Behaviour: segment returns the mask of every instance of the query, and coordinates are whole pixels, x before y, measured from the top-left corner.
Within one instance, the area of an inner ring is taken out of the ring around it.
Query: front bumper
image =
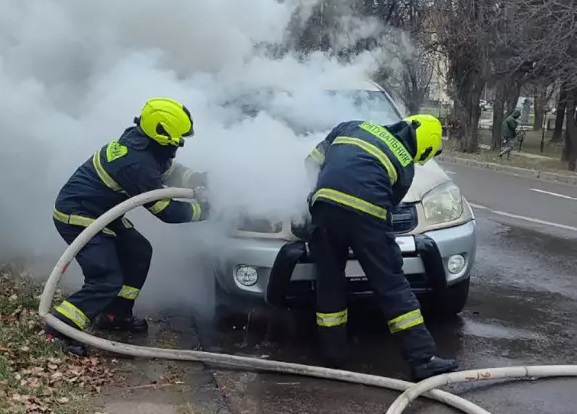
[[[299,302],[314,292],[315,266],[312,262],[303,241],[288,243],[283,240],[271,239],[233,238],[225,251],[226,261],[220,263],[215,272],[219,285],[230,295],[264,299],[269,303],[279,306],[285,306],[292,302]],[[397,236],[397,241],[403,254],[403,270],[415,294],[423,294],[430,291],[443,289],[468,278],[475,259],[476,245],[476,228],[475,219],[458,226],[428,232],[413,236]],[[349,294],[355,297],[373,296],[360,265],[351,253],[346,269],[346,275],[350,282]],[[242,265],[256,269],[258,276],[256,283],[251,286],[246,286],[240,283],[235,276],[237,271]],[[454,273],[448,270],[448,260],[455,255],[462,255],[465,263],[462,269]]]

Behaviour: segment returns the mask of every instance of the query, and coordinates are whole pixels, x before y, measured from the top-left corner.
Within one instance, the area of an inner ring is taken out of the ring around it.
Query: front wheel
[[[430,299],[430,310],[434,315],[444,317],[452,317],[462,312],[467,302],[470,289],[470,277],[464,280],[455,284],[440,292],[432,292]]]
[[[220,285],[217,279],[215,277],[214,284],[214,309],[213,322],[215,327],[220,330],[237,329],[242,329],[247,325],[249,311],[246,301],[228,294]]]

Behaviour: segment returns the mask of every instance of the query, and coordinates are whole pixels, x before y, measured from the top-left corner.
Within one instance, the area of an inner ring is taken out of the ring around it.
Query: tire
[[[442,317],[452,317],[463,311],[468,299],[470,287],[470,277],[460,282],[447,288],[445,291],[432,294],[430,299],[430,310],[432,314]]]
[[[246,301],[231,295],[222,288],[215,276],[214,281],[214,305],[213,322],[215,327],[220,330],[241,329],[247,324],[248,316],[250,309]]]

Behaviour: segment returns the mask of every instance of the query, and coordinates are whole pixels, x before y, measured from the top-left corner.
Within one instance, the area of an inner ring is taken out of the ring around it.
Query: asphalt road
[[[484,209],[502,217],[511,218],[542,227],[542,230],[549,231],[553,229],[567,230],[571,233],[577,232],[577,186],[559,184],[510,175],[491,170],[445,164],[444,167],[454,182],[458,184],[466,198],[473,204],[477,211]]]
[[[446,169],[473,205],[478,225],[478,249],[468,306],[459,317],[444,321],[428,318],[427,323],[437,341],[440,355],[456,357],[462,369],[534,364],[569,364],[577,362],[577,262],[577,188],[511,176],[496,172],[447,165]],[[253,413],[257,414],[304,413],[359,414],[384,412],[399,393],[390,391],[329,381],[282,375],[216,370],[214,374],[219,388],[224,394],[229,412],[236,414]],[[189,316],[178,319],[180,326],[196,325],[198,334],[191,339],[190,347],[220,352],[317,365],[313,312],[274,312],[253,314],[245,326],[217,330],[210,324],[192,320],[184,308],[178,311]],[[529,382],[479,383],[454,386],[450,390],[475,402],[493,414],[532,414],[541,413],[572,414],[577,412],[577,379],[552,379]],[[386,332],[386,324],[377,314],[353,313],[350,328],[352,358],[346,369],[408,380],[408,374],[395,341]],[[440,404],[418,401],[406,413],[456,413]]]

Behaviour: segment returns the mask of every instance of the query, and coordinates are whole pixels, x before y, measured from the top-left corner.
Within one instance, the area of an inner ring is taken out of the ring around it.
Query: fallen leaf
[[[11,398],[14,401],[20,402],[23,401],[23,396],[19,395],[21,394],[13,394]]]
[[[50,375],[50,379],[54,380],[58,380],[63,378],[63,376],[64,376],[62,372],[57,371]]]

